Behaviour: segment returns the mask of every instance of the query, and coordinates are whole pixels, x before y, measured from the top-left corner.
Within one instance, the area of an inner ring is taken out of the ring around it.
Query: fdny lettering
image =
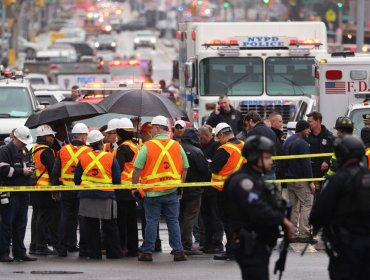
[[[279,41],[279,37],[275,36],[270,37],[266,36],[249,36],[251,37],[247,37],[247,40],[243,42],[243,47],[284,47],[284,43],[283,41]]]
[[[365,92],[369,90],[369,87],[366,81],[357,81],[359,82],[352,81],[348,81],[347,84],[347,92],[354,92],[352,93],[361,92]]]

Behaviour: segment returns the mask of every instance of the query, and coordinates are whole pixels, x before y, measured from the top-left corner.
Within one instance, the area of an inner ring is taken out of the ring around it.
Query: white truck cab
[[[1,121],[0,132],[0,144],[4,144],[3,140],[8,137],[12,130],[18,126],[24,125],[28,117],[34,112],[41,108],[35,96],[32,88],[28,80],[24,79],[20,74],[15,74],[9,71],[5,71],[2,78],[0,78],[0,117]]]
[[[323,122],[327,128],[333,130],[336,119],[341,116],[347,116],[351,118],[355,125],[354,134],[360,134],[361,129],[364,125],[363,120],[363,116],[370,113],[370,55],[350,52],[341,52],[316,56],[313,68],[313,74],[315,81],[318,99],[317,110],[321,112],[323,116]]]

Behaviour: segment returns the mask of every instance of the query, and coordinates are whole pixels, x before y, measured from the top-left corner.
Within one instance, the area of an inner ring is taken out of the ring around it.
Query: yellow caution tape
[[[324,157],[330,157],[334,155],[334,153],[319,153],[317,154],[312,154],[294,155],[277,156],[273,156],[272,159],[275,160],[293,159],[309,158]]]
[[[0,186],[0,192],[6,192],[43,191],[69,191],[92,190],[117,189],[117,190],[124,189],[143,189],[161,187],[165,186],[170,187],[203,187],[218,186],[222,186],[224,182],[193,182],[195,183],[171,184],[144,184],[126,185],[99,185],[83,186],[79,185],[71,186]],[[271,180],[267,180],[264,182],[271,183],[282,183],[299,182],[303,182],[322,181],[326,178],[304,178],[302,179],[291,179]]]

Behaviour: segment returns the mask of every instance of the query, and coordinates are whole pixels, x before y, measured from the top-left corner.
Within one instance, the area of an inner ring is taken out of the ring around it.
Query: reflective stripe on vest
[[[241,155],[241,151],[244,144],[244,142],[242,142],[238,144],[231,143],[227,143],[219,147],[219,149],[221,148],[225,150],[230,156],[227,162],[226,163],[217,174],[213,173],[212,174],[211,182],[223,182],[233,173],[239,170],[242,164],[246,162],[246,161]],[[223,186],[212,186],[215,188],[220,191],[224,190],[223,189]]]
[[[125,162],[124,165],[124,169],[121,174],[122,185],[123,184],[131,184],[132,182],[132,178],[134,167],[134,163],[136,159],[139,152],[139,148],[137,144],[130,140],[128,140],[124,142],[120,145],[125,145],[130,147],[130,148],[134,154],[133,159],[129,162]]]
[[[113,154],[102,151],[94,152],[96,151],[92,151],[81,155],[80,161],[83,172],[81,179],[83,185],[106,184],[112,184],[112,166],[114,158]],[[105,189],[102,191],[115,191],[112,189]]]
[[[365,153],[368,159],[368,167],[370,170],[370,147],[368,148],[367,148]]]
[[[50,177],[45,165],[41,163],[41,156],[42,152],[48,149],[52,150],[55,157],[55,154],[53,150],[48,146],[43,144],[36,144],[32,149],[32,157],[35,164],[36,169],[35,170],[35,174],[36,178],[39,178],[36,183],[36,186],[50,186],[52,185],[50,179]]]
[[[62,171],[61,169],[61,175],[59,179],[62,183],[62,184],[67,186],[70,185],[74,185],[74,172],[81,154],[82,154],[92,150],[90,148],[86,146],[73,146],[70,144],[63,146],[59,153],[60,155]]]
[[[141,174],[141,183],[146,184],[157,183],[159,182],[176,183],[176,184],[181,183],[181,175],[183,168],[183,161],[181,155],[181,147],[178,142],[171,139],[152,139],[144,144],[147,148],[148,155],[147,160]],[[145,189],[145,192],[157,191],[161,191],[173,189],[174,187],[161,186],[156,188],[150,189]]]

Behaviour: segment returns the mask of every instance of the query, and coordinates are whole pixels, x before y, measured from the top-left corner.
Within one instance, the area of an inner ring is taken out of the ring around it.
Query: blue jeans
[[[157,227],[159,223],[161,213],[163,214],[166,220],[168,230],[169,234],[169,243],[174,252],[179,252],[183,251],[183,247],[181,241],[181,235],[179,223],[179,201],[178,196],[176,191],[172,193],[167,195],[156,197],[145,197],[143,205],[144,205],[146,222],[145,233],[145,239],[141,250],[145,253],[149,253],[153,252],[157,235]]]
[[[0,235],[0,256],[9,255],[10,252],[9,247],[12,239],[12,244],[13,257],[23,257],[26,253],[26,249],[24,245],[24,241],[27,223],[27,217],[28,209],[30,198],[28,192],[11,193],[9,200],[9,204],[1,205],[1,214]]]

